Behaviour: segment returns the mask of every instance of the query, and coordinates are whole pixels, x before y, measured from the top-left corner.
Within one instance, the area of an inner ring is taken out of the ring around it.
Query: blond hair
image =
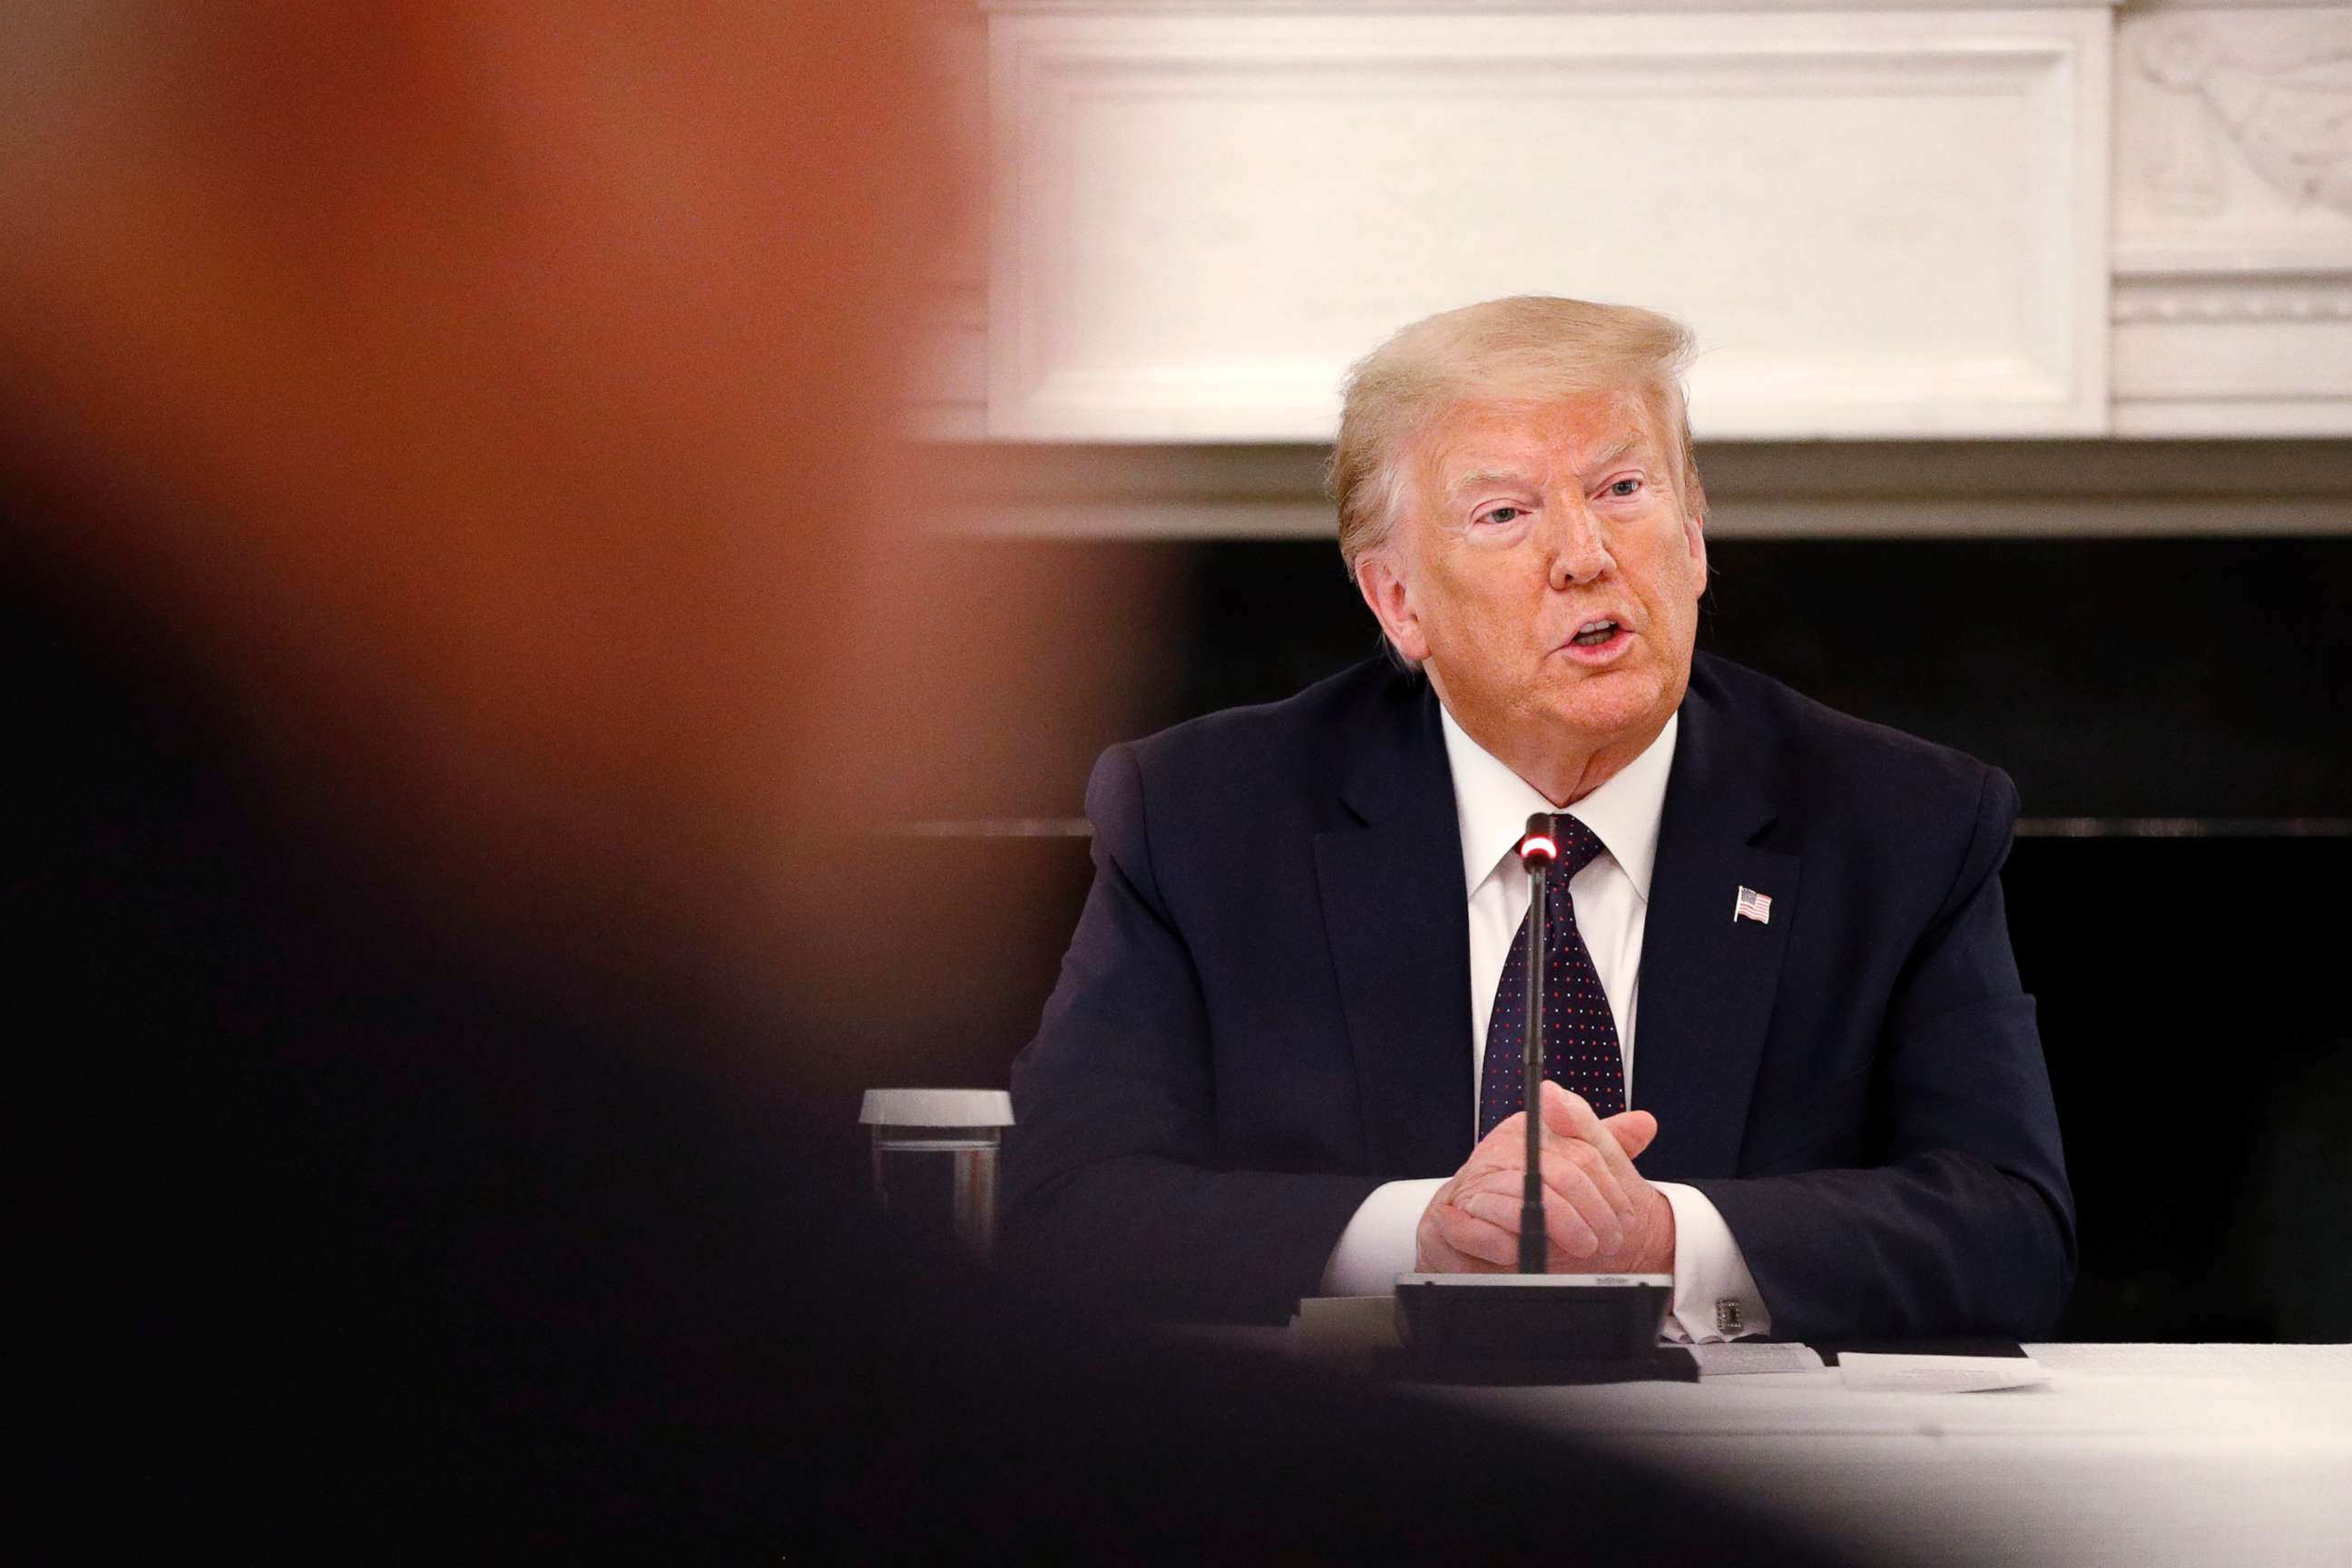
[[[1704,495],[1692,451],[1681,375],[1693,351],[1692,334],[1677,321],[1645,309],[1529,294],[1494,300],[1434,315],[1405,327],[1352,366],[1345,381],[1343,414],[1328,475],[1328,489],[1338,509],[1339,547],[1351,576],[1361,556],[1386,544],[1402,512],[1409,480],[1408,459],[1418,437],[1450,409],[1466,403],[1538,402],[1624,392],[1639,398],[1669,447],[1666,458],[1686,510],[1703,510]]]

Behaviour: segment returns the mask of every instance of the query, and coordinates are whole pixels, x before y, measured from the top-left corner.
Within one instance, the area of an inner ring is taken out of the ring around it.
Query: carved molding
[[[2116,323],[2192,321],[2224,322],[2298,322],[2352,320],[2352,274],[2332,279],[2221,277],[2202,279],[2177,274],[2158,279],[2118,281],[2111,316]]]
[[[2177,273],[2118,279],[2113,337],[2114,427],[2118,434],[2168,437],[2272,436],[2319,437],[2352,434],[2352,271],[2319,276]]]

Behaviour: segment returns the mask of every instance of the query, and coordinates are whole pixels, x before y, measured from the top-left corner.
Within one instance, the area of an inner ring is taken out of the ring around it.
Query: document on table
[[[1963,1393],[2014,1388],[2047,1383],[2049,1374],[2040,1363],[2029,1357],[1992,1357],[1841,1352],[1838,1371],[1848,1390],[1927,1393]]]
[[[1825,1368],[1821,1355],[1802,1343],[1735,1341],[1723,1342],[1694,1344],[1687,1348],[1696,1363],[1702,1381],[1726,1376],[1789,1373],[1820,1373]]]

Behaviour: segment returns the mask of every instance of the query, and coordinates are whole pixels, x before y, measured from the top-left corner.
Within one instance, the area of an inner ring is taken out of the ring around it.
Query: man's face
[[[1700,517],[1685,509],[1665,443],[1641,399],[1630,394],[1542,402],[1463,405],[1437,425],[1411,457],[1404,513],[1389,544],[1360,565],[1360,585],[1400,651],[1421,661],[1449,709],[1470,734],[1549,795],[1554,781],[1574,786],[1587,759],[1604,752],[1613,772],[1656,734],[1685,690],[1706,571]]]

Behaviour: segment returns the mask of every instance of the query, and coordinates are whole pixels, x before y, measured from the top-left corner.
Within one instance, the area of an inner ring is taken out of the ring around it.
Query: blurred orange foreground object
[[[59,0],[0,19],[0,90],[13,132],[0,155],[0,332],[16,391],[0,404],[0,451],[23,485],[58,503],[39,519],[204,665],[321,839],[488,930],[592,961],[770,973],[811,950],[794,850],[846,783],[827,737],[868,698],[838,651],[858,623],[872,563],[902,555],[913,505],[890,432],[911,291],[966,198],[924,81],[919,6],[887,3],[443,5],[428,0],[93,8]]]

